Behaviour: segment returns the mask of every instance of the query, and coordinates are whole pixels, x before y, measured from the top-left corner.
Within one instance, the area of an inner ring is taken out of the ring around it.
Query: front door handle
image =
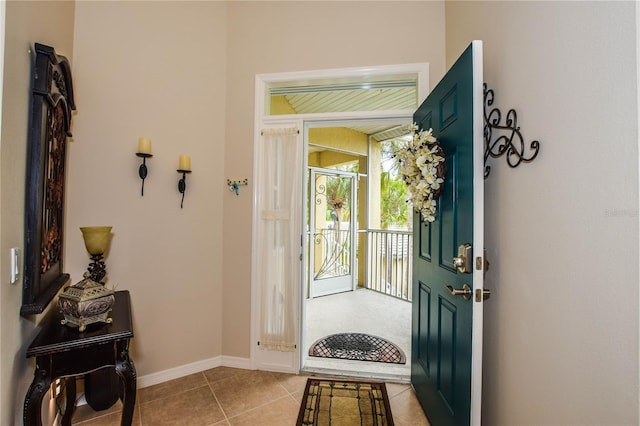
[[[471,288],[466,284],[464,284],[462,289],[454,289],[451,285],[447,285],[446,287],[453,296],[459,296],[459,295],[463,296],[465,300],[469,300],[471,297]]]

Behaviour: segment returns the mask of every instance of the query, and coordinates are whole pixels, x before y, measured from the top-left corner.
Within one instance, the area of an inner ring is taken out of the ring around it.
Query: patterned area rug
[[[298,417],[296,426],[310,425],[321,426],[327,425],[338,426],[364,425],[369,426],[394,426],[385,385],[384,383],[343,381],[324,379],[308,378]]]
[[[312,344],[309,350],[309,356],[318,357],[381,362],[402,364],[406,364],[406,358],[404,353],[399,347],[385,339],[367,334],[357,333],[341,333],[327,336],[318,340]]]

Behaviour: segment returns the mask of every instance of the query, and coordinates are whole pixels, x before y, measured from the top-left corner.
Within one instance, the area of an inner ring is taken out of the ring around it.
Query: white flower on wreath
[[[437,206],[436,196],[444,181],[443,168],[439,167],[445,160],[442,149],[432,134],[432,129],[418,131],[418,127],[415,123],[409,127],[414,137],[395,155],[399,160],[399,171],[408,187],[409,194],[408,201],[412,203],[415,211],[421,214],[422,218],[427,222],[435,221]]]

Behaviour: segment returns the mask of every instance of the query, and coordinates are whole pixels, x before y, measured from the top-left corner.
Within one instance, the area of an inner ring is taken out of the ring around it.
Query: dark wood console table
[[[133,335],[130,305],[130,296],[128,291],[117,291],[115,295],[115,302],[110,316],[114,321],[110,324],[90,324],[82,334],[77,330],[61,324],[62,315],[57,309],[42,321],[42,329],[27,350],[26,357],[36,357],[36,367],[33,381],[25,398],[23,418],[25,426],[41,426],[41,401],[53,381],[59,378],[65,379],[67,400],[62,425],[70,425],[75,405],[76,377],[89,374],[110,367],[119,377],[118,396],[123,402],[121,425],[131,425],[133,417],[136,395],[136,375],[134,363],[129,356],[129,342]]]

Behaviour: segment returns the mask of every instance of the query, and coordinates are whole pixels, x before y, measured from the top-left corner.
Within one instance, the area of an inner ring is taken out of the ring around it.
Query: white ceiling
[[[416,102],[416,86],[412,87],[368,89],[326,91],[284,95],[297,114],[333,112],[366,111],[375,111],[409,109],[415,108]]]
[[[391,86],[387,83],[378,86],[374,84],[363,87],[346,86],[342,87],[330,86],[306,87],[302,90],[290,89],[280,89],[276,91],[272,91],[272,95],[283,95],[294,110],[299,114],[323,113],[328,112],[379,111],[404,110],[411,110],[416,108],[417,89],[414,82],[401,82]],[[381,141],[402,136],[407,133],[407,126],[400,126],[396,123],[356,126],[348,126],[352,129],[370,135],[374,135],[376,140]]]

